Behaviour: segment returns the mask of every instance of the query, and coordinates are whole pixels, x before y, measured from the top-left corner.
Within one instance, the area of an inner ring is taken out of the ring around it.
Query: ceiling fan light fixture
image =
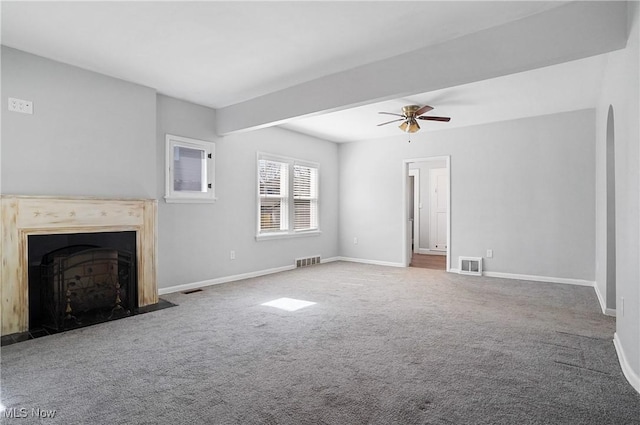
[[[400,125],[399,128],[403,131],[409,133],[415,133],[420,130],[420,127],[417,122],[414,118],[409,118]]]

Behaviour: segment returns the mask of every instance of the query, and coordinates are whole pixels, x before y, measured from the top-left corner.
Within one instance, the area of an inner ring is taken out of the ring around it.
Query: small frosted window
[[[166,191],[165,198],[166,202],[211,202],[215,201],[214,169],[215,165],[215,144],[208,142],[176,136],[166,135]]]
[[[206,192],[207,189],[206,184],[206,150],[189,148],[180,146],[174,146],[173,187],[174,191],[183,191]]]

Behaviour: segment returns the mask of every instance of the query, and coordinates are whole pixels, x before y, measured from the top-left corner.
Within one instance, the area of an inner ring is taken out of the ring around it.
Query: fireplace
[[[43,312],[37,313],[31,309],[46,296],[63,300],[55,307],[46,307],[55,311],[63,309],[67,323],[61,326],[72,326],[73,316],[81,321],[75,313],[86,315],[89,310],[99,316],[108,317],[112,314],[126,314],[127,310],[158,304],[156,274],[157,248],[156,229],[157,201],[146,199],[61,198],[2,195],[0,204],[2,211],[2,261],[0,289],[2,336],[29,331],[31,320],[42,320]],[[108,239],[113,239],[113,234],[129,233],[131,239],[121,247],[86,240],[98,234],[106,234]],[[34,269],[52,285],[48,293],[34,290],[29,276]],[[67,239],[66,250],[52,242],[45,242],[44,247],[36,248],[35,241],[42,236]],[[87,301],[67,300],[68,294],[71,298],[81,296],[79,288],[96,299],[104,300],[95,303],[94,308],[87,308]],[[109,288],[109,282],[122,274],[128,274],[133,280],[118,282]],[[75,272],[87,265],[86,261],[97,261],[90,271],[81,275]],[[97,270],[102,270],[99,283],[89,283],[93,271],[95,279]],[[87,245],[84,256],[76,257],[78,245]],[[67,302],[72,311],[67,315]],[[106,300],[111,298],[115,304],[110,304]]]
[[[29,281],[29,326],[30,330],[42,327],[55,332],[102,322],[131,315],[137,310],[137,277],[135,271],[136,260],[135,255],[136,237],[135,232],[128,232],[114,232],[32,235],[28,237]]]

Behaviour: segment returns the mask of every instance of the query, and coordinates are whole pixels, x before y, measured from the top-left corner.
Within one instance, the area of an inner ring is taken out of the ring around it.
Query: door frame
[[[451,256],[452,246],[451,235],[452,231],[451,210],[451,158],[449,154],[445,156],[439,156],[404,159],[402,165],[402,191],[403,195],[402,218],[402,256],[405,267],[409,266],[411,258],[408,254],[407,246],[410,241],[408,241],[408,222],[409,218],[408,207],[409,201],[407,198],[407,182],[409,174],[409,164],[414,163],[438,160],[444,160],[446,163],[448,192],[447,201],[447,239],[446,262],[446,270],[448,273],[451,269]]]
[[[413,235],[413,241],[414,245],[412,253],[417,253],[419,249],[420,243],[420,209],[419,205],[421,201],[420,200],[420,169],[408,169],[408,176],[413,176],[414,180],[414,189],[413,193],[414,203]]]

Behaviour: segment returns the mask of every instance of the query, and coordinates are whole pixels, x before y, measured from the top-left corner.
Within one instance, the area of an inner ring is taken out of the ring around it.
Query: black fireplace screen
[[[45,315],[43,325],[57,331],[65,330],[113,319],[132,314],[136,306],[136,291],[135,266],[132,253],[124,251],[87,245],[77,245],[56,250],[43,256],[41,264],[42,300]]]

